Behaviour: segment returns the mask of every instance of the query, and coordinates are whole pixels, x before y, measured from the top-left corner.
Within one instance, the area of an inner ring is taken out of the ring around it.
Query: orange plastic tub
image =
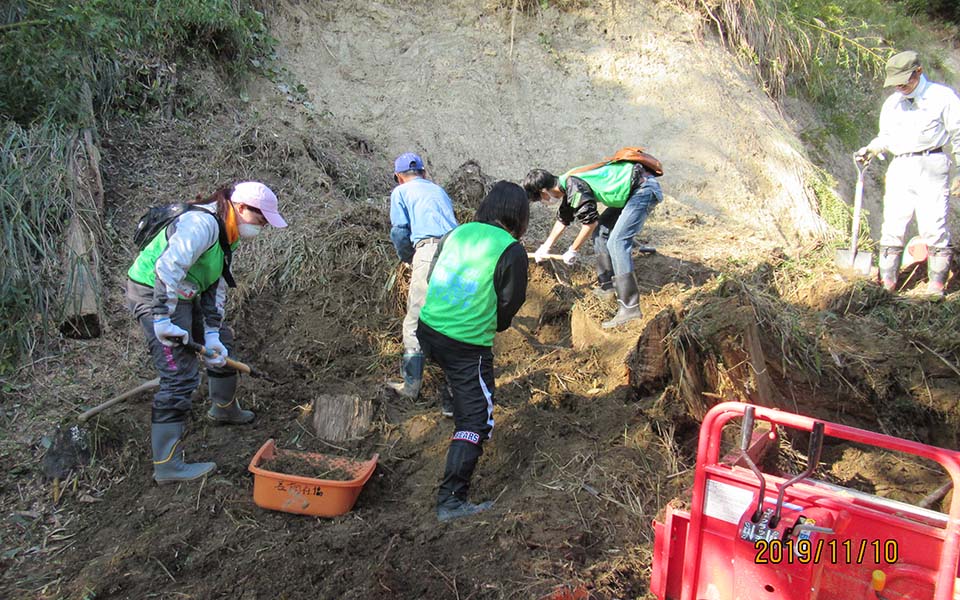
[[[375,470],[379,455],[375,453],[370,460],[364,461],[322,454],[277,449],[274,440],[270,439],[256,453],[249,466],[249,470],[254,476],[254,486],[253,497],[255,504],[263,508],[291,513],[330,517],[344,514],[350,511],[363,487]],[[350,481],[326,480],[271,471],[262,467],[264,463],[284,455],[295,455],[299,459],[318,462],[353,473],[356,477]]]

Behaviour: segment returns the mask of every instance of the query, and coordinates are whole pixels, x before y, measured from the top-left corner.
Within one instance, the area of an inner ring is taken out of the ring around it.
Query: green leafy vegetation
[[[266,32],[261,14],[245,4],[222,0],[204,0],[128,2],[124,0],[89,0],[84,2],[16,0],[0,13],[0,115],[25,125],[50,115],[64,122],[89,122],[91,107],[99,114],[112,108],[141,109],[156,106],[176,90],[177,64],[205,56],[217,57],[227,69],[242,70],[257,57],[267,53],[274,42]]]
[[[849,241],[853,220],[852,208],[835,191],[837,184],[834,178],[824,170],[817,168],[808,184],[810,185],[817,200],[819,214],[830,227],[837,231],[847,233],[846,237],[841,237],[839,245],[849,245]],[[858,240],[858,245],[861,250],[870,251],[875,247],[871,238],[867,211],[862,209],[860,217],[860,226]]]
[[[955,0],[899,0],[907,12],[914,14],[926,14],[932,17],[951,21],[960,26],[960,4]]]
[[[768,94],[775,99],[790,94],[805,97],[817,107],[825,124],[824,130],[810,134],[813,138],[834,136],[844,147],[855,148],[872,135],[880,102],[883,67],[888,57],[906,48],[921,51],[927,71],[938,77],[943,71],[942,61],[931,46],[931,42],[917,27],[917,11],[929,3],[909,0],[689,0],[687,8],[703,12],[705,27],[715,28],[723,40],[746,61],[755,65]],[[950,0],[944,0],[942,10],[930,5],[928,14],[943,15],[957,4]]]

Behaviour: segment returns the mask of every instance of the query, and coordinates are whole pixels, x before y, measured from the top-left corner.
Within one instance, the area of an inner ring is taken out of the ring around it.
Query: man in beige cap
[[[927,271],[928,279],[927,293],[934,298],[942,297],[951,262],[952,252],[947,224],[949,195],[960,195],[960,176],[950,183],[951,151],[954,165],[960,164],[960,99],[949,87],[926,80],[917,52],[905,51],[891,57],[887,62],[884,86],[896,88],[882,106],[879,121],[879,133],[870,143],[857,152],[858,160],[866,160],[889,152],[893,157],[886,174],[879,262],[881,284],[890,292],[896,291],[906,227],[915,213],[920,236],[928,247]]]

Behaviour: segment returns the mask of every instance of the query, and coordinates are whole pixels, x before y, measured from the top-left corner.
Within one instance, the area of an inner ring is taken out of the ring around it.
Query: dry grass
[[[768,93],[775,98],[781,97],[791,84],[812,88],[826,84],[825,69],[840,68],[853,73],[879,74],[889,50],[880,36],[871,34],[863,23],[851,18],[834,19],[830,24],[805,14],[795,6],[785,0],[681,0],[681,4],[689,10],[698,10],[705,14],[705,23],[716,28],[718,36],[748,63],[755,65]]]
[[[65,248],[68,224],[75,220],[82,231],[96,239],[104,239],[99,215],[91,197],[92,186],[100,185],[98,181],[91,181],[87,173],[88,151],[77,133],[47,122],[26,129],[8,121],[0,132],[2,145],[0,153],[0,222],[2,226],[2,241],[0,245],[0,319],[4,324],[0,337],[0,373],[7,371],[19,361],[29,360],[40,345],[49,339],[65,308],[64,299],[70,297],[76,282],[73,276],[77,262],[89,258],[68,253]]]

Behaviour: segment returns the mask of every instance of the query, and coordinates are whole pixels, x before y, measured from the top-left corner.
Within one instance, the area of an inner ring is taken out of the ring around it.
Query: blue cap
[[[424,170],[423,160],[417,154],[408,152],[401,155],[395,160],[395,173],[401,173],[413,170]]]

